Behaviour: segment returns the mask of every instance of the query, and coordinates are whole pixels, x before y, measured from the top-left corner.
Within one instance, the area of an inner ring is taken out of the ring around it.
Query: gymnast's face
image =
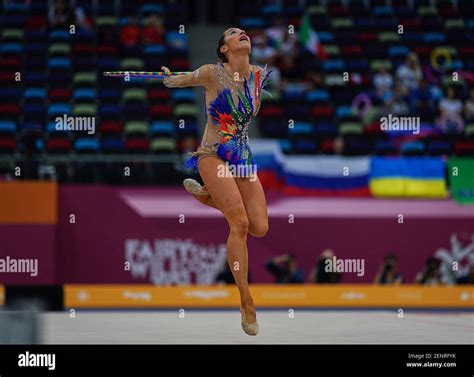
[[[235,52],[243,51],[250,54],[251,47],[251,43],[250,39],[243,29],[235,28],[228,28],[224,33],[225,40],[225,44],[220,48],[221,52],[225,54],[230,51]]]

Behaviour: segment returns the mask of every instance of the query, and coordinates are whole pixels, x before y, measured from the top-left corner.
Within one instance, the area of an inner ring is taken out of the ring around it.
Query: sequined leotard
[[[226,71],[222,62],[217,64],[204,66],[207,71],[208,86],[206,90],[206,102],[207,122],[200,146],[185,163],[185,168],[191,168],[197,171],[198,160],[206,156],[217,156],[227,163],[239,169],[254,165],[248,137],[248,128],[253,117],[257,115],[260,107],[261,96],[269,74],[266,68],[252,66],[249,78],[241,81],[237,80]],[[196,78],[200,71],[195,71]]]

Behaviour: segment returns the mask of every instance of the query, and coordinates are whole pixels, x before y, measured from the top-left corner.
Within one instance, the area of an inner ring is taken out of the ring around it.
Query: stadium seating
[[[0,9],[0,153],[20,152],[24,149],[23,140],[24,133],[33,133],[37,139],[36,145],[46,153],[179,153],[181,134],[177,132],[179,117],[183,117],[193,124],[197,124],[195,103],[196,99],[192,90],[182,91],[172,91],[156,81],[133,80],[127,83],[119,79],[102,77],[102,71],[119,70],[159,70],[162,64],[175,60],[177,70],[190,70],[187,38],[176,32],[176,25],[184,23],[182,5],[175,3],[167,5],[143,1],[138,5],[132,2],[118,1],[95,2],[87,0],[77,0],[73,12],[80,9],[85,13],[89,26],[78,26],[73,34],[68,25],[52,26],[47,2],[30,2],[26,5],[10,3]],[[163,44],[145,44],[141,39],[135,48],[125,48],[120,42],[120,33],[129,23],[131,16],[138,15],[138,24],[143,27],[149,14],[155,14],[163,20]],[[94,117],[96,128],[94,135],[58,130],[55,125],[55,118],[65,116]],[[200,136],[198,128],[188,127],[186,137],[192,136],[196,142]],[[152,140],[151,137],[164,134],[174,137],[170,140]],[[15,80],[16,72],[21,72],[20,80]],[[149,120],[155,121],[150,129]]]

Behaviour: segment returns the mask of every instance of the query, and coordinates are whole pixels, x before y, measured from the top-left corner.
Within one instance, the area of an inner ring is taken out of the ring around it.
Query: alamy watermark
[[[229,164],[229,162],[226,162],[225,165],[220,164],[218,167],[218,171],[217,174],[219,178],[227,178],[231,177],[240,178],[250,178],[250,181],[255,181],[257,178],[257,164]]]
[[[407,117],[393,116],[390,114],[386,117],[381,117],[380,122],[380,127],[382,131],[413,131],[413,134],[420,134],[420,117]]]
[[[71,117],[65,114],[61,117],[55,117],[55,129],[58,131],[86,131],[90,135],[95,133],[95,117]]]
[[[31,277],[36,277],[38,274],[38,259],[18,259],[7,256],[4,258],[0,258],[0,273],[29,273]]]
[[[27,351],[18,355],[18,367],[45,367],[49,370],[55,370],[56,364],[56,354],[37,354]]]
[[[334,256],[325,260],[325,272],[352,273],[357,273],[358,277],[364,276],[365,272],[365,259],[347,259],[337,258]]]

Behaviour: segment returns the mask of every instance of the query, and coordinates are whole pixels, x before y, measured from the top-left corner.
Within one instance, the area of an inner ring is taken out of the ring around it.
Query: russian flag
[[[259,139],[251,142],[251,148],[254,159],[257,166],[257,174],[262,185],[266,189],[274,190],[278,191],[282,189],[284,184],[284,180],[282,168],[285,157],[278,142],[274,140],[267,140]]]
[[[293,195],[345,196],[370,196],[368,184],[370,161],[369,157],[318,156],[317,156],[286,156],[283,166],[283,170],[285,185],[283,191],[288,194]]]

